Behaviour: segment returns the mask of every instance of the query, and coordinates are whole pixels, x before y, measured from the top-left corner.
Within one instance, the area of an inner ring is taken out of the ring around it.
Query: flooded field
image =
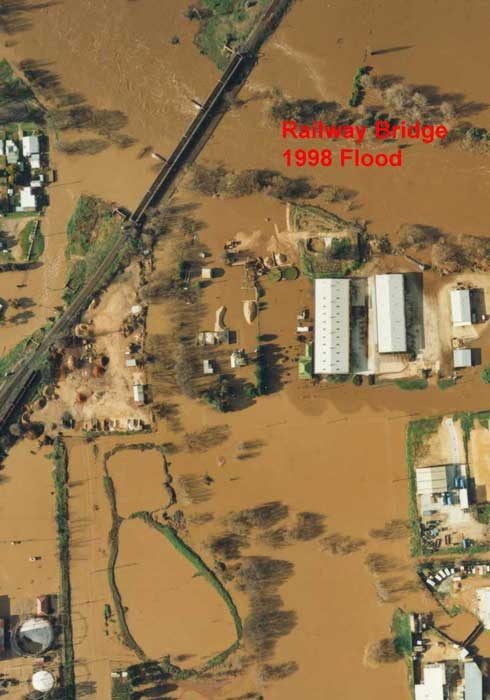
[[[160,658],[170,654],[172,661],[185,668],[201,666],[209,659],[229,647],[236,639],[233,622],[224,603],[205,579],[197,574],[195,568],[162,534],[142,520],[134,519],[123,523],[120,529],[116,579],[124,604],[128,609],[126,616],[129,628],[136,641],[150,658]]]
[[[167,507],[169,500],[168,494],[164,488],[165,477],[163,459],[160,452],[156,450],[148,450],[144,452],[132,450],[122,450],[111,457],[108,463],[108,469],[115,486],[118,512],[121,517],[125,518],[138,511],[153,511]],[[137,470],[140,474],[143,468],[145,477],[140,480],[138,490],[134,486],[134,474]]]
[[[54,518],[54,504],[51,462],[43,458],[50,450],[39,450],[36,442],[27,439],[13,449],[1,474],[2,497],[0,507],[2,530],[0,546],[2,560],[1,573],[0,617],[8,621],[6,625],[7,654],[0,659],[0,673],[20,680],[20,685],[9,689],[9,695],[15,700],[22,698],[30,689],[30,681],[34,666],[32,658],[22,658],[14,654],[9,642],[9,634],[18,622],[36,613],[36,600],[38,596],[47,595],[57,596],[59,587],[56,530]],[[37,557],[37,561],[31,561],[31,557]]]

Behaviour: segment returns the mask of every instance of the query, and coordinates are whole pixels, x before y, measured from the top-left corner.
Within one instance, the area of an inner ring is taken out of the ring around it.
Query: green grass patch
[[[55,488],[55,508],[58,543],[58,554],[60,566],[60,595],[59,599],[60,617],[62,628],[62,674],[61,674],[65,700],[75,700],[75,685],[74,662],[73,635],[71,615],[70,557],[70,544],[68,498],[68,458],[65,444],[59,437],[54,440],[54,448],[51,456],[54,462],[53,477]]]
[[[19,104],[23,103],[25,112],[22,116],[22,123],[27,122],[34,123],[36,126],[44,121],[44,110],[38,101],[29,85],[18,77],[7,60],[4,59],[0,61],[0,103],[4,108],[7,116],[3,126],[7,129],[14,126],[9,120],[10,113],[18,119],[19,117]]]
[[[95,273],[119,238],[123,235],[120,222],[117,218],[112,216],[106,205],[95,198],[83,197],[79,201],[76,209],[68,225],[68,237],[67,256],[72,258],[63,295],[63,300],[70,305],[91,276]],[[110,278],[120,264],[120,260],[124,255],[124,251],[122,251],[109,270],[105,279]]]
[[[395,380],[395,384],[401,389],[406,391],[423,390],[428,387],[428,383],[427,379],[423,378],[408,378],[406,379],[399,379]]]
[[[131,684],[128,678],[119,678],[112,678],[111,689],[111,700],[132,700],[133,697]]]
[[[490,524],[490,503],[484,503],[478,505],[476,509],[476,515],[479,522],[486,524]]]
[[[20,241],[23,258],[27,260],[29,251],[31,248],[31,240],[36,224],[37,219],[31,219],[23,228],[20,234]],[[29,260],[32,261],[37,261],[42,255],[44,251],[45,243],[39,224],[36,235],[32,248]]]
[[[222,49],[225,44],[235,49],[247,37],[261,13],[269,4],[269,0],[258,0],[255,6],[246,9],[244,0],[202,0],[200,7],[202,8],[200,24],[200,28],[195,38],[195,42],[202,53],[208,55],[219,68],[223,69],[230,60],[230,54]],[[200,20],[197,15],[188,11],[188,18]]]
[[[89,250],[91,244],[95,236],[96,228],[100,218],[110,213],[107,206],[98,198],[91,196],[82,195],[78,201],[74,212],[68,222],[67,227],[68,242],[66,252],[67,256],[76,255],[85,255]]]
[[[12,212],[8,212],[4,213],[4,217],[7,218],[11,219],[24,218],[31,218],[37,214],[33,211],[25,212],[10,211]]]
[[[463,435],[463,441],[466,461],[468,462],[469,442],[472,429],[473,430],[475,418],[477,414],[466,412],[460,412],[453,415],[453,421],[458,421],[459,420],[461,427]]]
[[[456,380],[451,378],[442,378],[438,379],[437,384],[438,388],[443,391],[452,387],[456,385]]]
[[[349,106],[353,108],[357,107],[361,104],[363,100],[365,95],[365,91],[362,84],[362,77],[370,72],[371,68],[368,66],[361,66],[357,71],[354,78],[352,92],[351,97],[349,101]]]
[[[16,365],[20,360],[24,359],[26,351],[31,343],[40,342],[45,333],[45,329],[40,329],[21,341],[8,352],[0,358],[0,379],[9,372],[13,371]]]
[[[13,255],[10,250],[5,250],[7,251],[0,251],[0,264],[15,262],[15,259]]]
[[[397,653],[400,657],[405,656],[410,656],[412,652],[412,639],[409,616],[401,609],[397,609],[393,615],[391,627],[395,649]]]
[[[416,477],[415,473],[416,463],[423,453],[427,439],[438,430],[442,419],[441,417],[435,417],[410,422],[407,427],[406,450],[406,455],[408,474],[409,500],[409,517],[412,534],[411,543],[411,552],[412,556],[420,556],[423,552],[420,528],[420,520],[417,506],[416,493]]]

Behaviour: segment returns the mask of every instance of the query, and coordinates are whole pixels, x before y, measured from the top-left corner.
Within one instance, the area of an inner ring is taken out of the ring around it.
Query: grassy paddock
[[[23,228],[20,234],[20,244],[21,246],[23,259],[27,259],[31,243],[31,239],[36,223],[36,219],[31,219]],[[45,245],[45,241],[39,226],[31,252],[30,261],[37,261],[43,254]]]
[[[395,649],[399,656],[410,656],[412,652],[412,641],[409,616],[402,609],[397,609],[393,615],[391,629],[393,637]]]

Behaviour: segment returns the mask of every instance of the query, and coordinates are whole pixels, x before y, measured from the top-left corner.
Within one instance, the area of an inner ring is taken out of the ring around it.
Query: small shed
[[[209,359],[205,359],[204,361],[203,359],[203,372],[205,375],[209,375],[214,374],[214,369],[212,363]]]
[[[36,613],[38,616],[47,615],[49,614],[51,610],[50,601],[50,597],[47,595],[42,595],[37,597],[36,602]]]
[[[453,350],[453,364],[455,369],[468,367],[472,367],[472,354],[471,349],[467,348],[457,348]]]
[[[30,165],[32,170],[39,169],[41,168],[40,158],[40,154],[32,154],[29,159]]]
[[[145,400],[144,392],[144,388],[142,384],[134,384],[133,387],[133,394],[134,402],[138,405],[144,404]]]
[[[453,289],[450,294],[451,296],[451,313],[453,326],[462,326],[471,325],[471,314],[470,293],[470,289]]]
[[[247,357],[243,348],[232,352],[230,359],[230,365],[233,370],[239,367],[246,366],[247,362]]]
[[[135,358],[127,358],[125,362],[126,367],[131,368],[131,367],[135,367],[137,366],[137,362]]]
[[[201,270],[201,277],[202,279],[206,279],[208,280],[213,278],[213,272],[212,268],[204,267]]]
[[[16,164],[19,159],[19,149],[15,142],[11,139],[7,139],[6,144],[5,153],[8,164]]]

